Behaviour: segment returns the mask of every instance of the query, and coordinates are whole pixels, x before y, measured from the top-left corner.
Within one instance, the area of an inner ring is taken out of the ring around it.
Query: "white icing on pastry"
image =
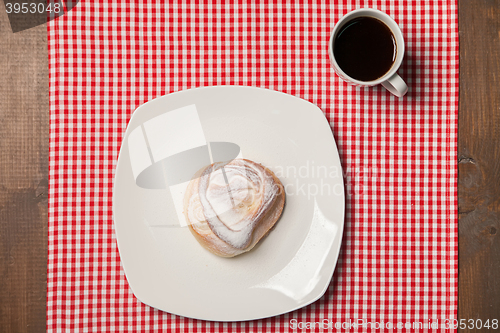
[[[189,207],[188,216],[191,221],[206,221],[206,224],[218,238],[237,249],[245,249],[251,243],[253,230],[262,218],[273,204],[278,188],[274,186],[274,180],[261,165],[247,160],[234,160],[229,163],[217,163],[206,168],[202,173],[199,180],[197,196],[191,197]]]

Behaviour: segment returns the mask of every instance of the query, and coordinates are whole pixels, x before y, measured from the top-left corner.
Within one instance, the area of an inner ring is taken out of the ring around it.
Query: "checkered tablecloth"
[[[320,330],[319,322],[334,327],[350,325],[350,331],[373,331],[370,325],[353,328],[352,323],[361,321],[386,325],[422,323],[424,329],[432,323],[455,319],[457,311],[457,164],[458,52],[457,8],[454,0],[402,1],[267,2],[237,1],[206,3],[176,1],[172,3],[144,2],[82,1],[67,14],[48,23],[50,78],[50,168],[47,326],[48,332],[106,332],[175,330],[189,332],[245,331],[252,332],[292,332],[313,326],[309,331]],[[323,297],[311,305],[284,315],[256,321],[229,323],[208,322],[175,316],[144,305],[134,297],[121,267],[112,218],[112,187],[118,153],[128,120],[139,105],[158,96],[189,88],[215,85],[238,85],[264,87],[294,95],[314,103],[324,111],[338,145],[344,170],[347,196],[345,228],[342,249],[330,286]],[[381,87],[357,88],[346,84],[335,75],[329,63],[327,50],[329,35],[335,23],[344,14],[359,7],[373,7],[385,11],[398,22],[406,40],[406,55],[399,73],[409,86],[408,95],[398,100]],[[378,331],[396,332],[400,329],[379,328]]]

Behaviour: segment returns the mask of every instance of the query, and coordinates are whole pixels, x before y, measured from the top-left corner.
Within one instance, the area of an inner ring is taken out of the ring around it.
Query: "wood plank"
[[[459,160],[458,198],[459,210],[459,305],[458,318],[463,319],[481,319],[483,323],[487,320],[500,319],[500,162],[500,1],[478,0],[471,1],[459,0],[460,73],[459,124],[458,154]],[[481,331],[476,329],[463,329],[468,332]]]
[[[46,25],[13,34],[2,3],[0,7],[0,152],[0,310],[0,327],[2,332],[45,332],[47,249],[47,210],[49,114],[47,38]]]

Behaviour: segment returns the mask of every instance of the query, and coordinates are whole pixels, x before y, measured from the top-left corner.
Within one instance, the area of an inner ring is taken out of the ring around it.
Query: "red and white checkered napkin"
[[[456,318],[457,298],[457,234],[456,157],[458,86],[458,59],[457,10],[455,0],[432,0],[428,1],[351,1],[296,3],[255,3],[251,1],[203,4],[177,2],[170,4],[143,2],[81,1],[72,11],[48,24],[50,67],[50,170],[47,331],[105,332],[175,330],[190,332],[241,331],[296,331],[309,327],[313,330],[350,326],[351,331],[372,331],[372,327],[420,324],[424,327],[446,324]],[[346,222],[342,249],[332,282],[322,298],[309,306],[281,316],[250,322],[224,323],[207,322],[180,317],[148,307],[134,297],[122,270],[113,229],[111,202],[114,171],[122,138],[130,116],[139,105],[158,96],[189,88],[214,85],[243,85],[265,87],[300,97],[319,106],[329,120],[339,148],[347,185]],[[358,88],[347,85],[335,75],[329,63],[327,47],[330,32],[335,22],[344,14],[359,7],[373,7],[385,11],[398,22],[406,40],[406,55],[399,73],[409,85],[409,94],[399,100],[380,87]],[[398,331],[381,327],[379,331]],[[363,322],[372,324],[353,326]]]

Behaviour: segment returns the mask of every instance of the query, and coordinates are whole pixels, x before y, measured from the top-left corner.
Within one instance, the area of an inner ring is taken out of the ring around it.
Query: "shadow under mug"
[[[350,12],[343,16],[336,24],[330,36],[329,45],[329,53],[330,61],[337,75],[345,81],[356,86],[373,86],[381,84],[391,93],[398,97],[402,97],[408,92],[408,87],[401,77],[396,73],[402,62],[404,55],[404,39],[401,31],[398,25],[390,16],[383,12],[372,8],[361,8]],[[375,80],[369,81],[361,81],[353,78],[348,75],[341,69],[336,60],[334,54],[334,43],[338,34],[346,23],[358,17],[370,17],[375,18],[383,22],[391,31],[395,39],[396,45],[396,56],[391,68],[381,77]]]

